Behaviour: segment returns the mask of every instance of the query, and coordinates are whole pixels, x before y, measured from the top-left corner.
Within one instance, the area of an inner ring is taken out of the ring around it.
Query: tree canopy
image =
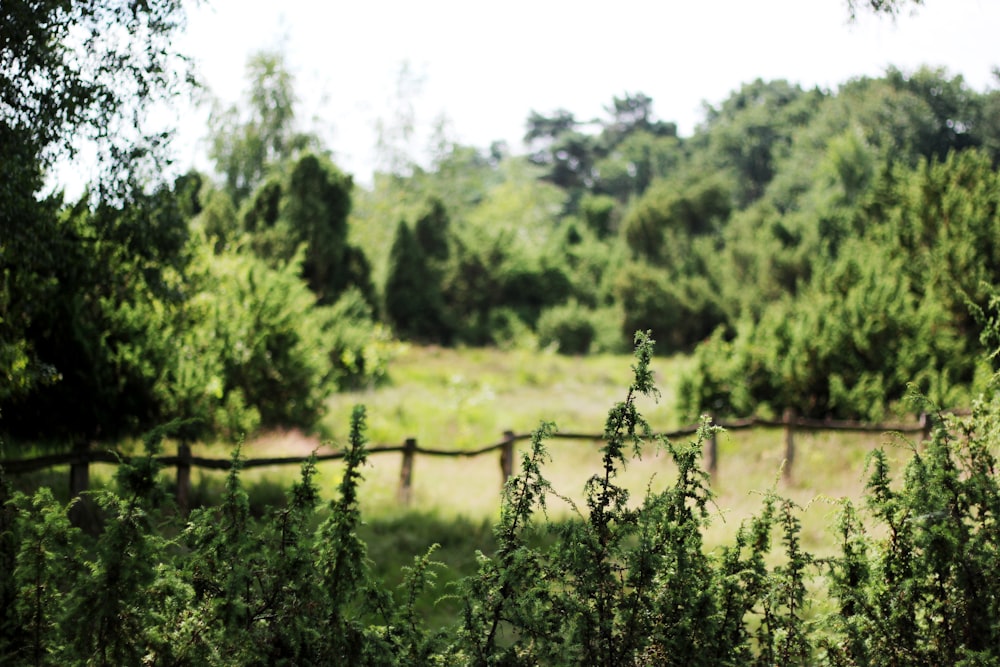
[[[186,78],[185,61],[170,49],[170,37],[184,21],[180,2],[14,2],[1,29],[3,98],[0,152],[9,176],[0,193],[2,425],[8,435],[77,442],[131,437],[152,425],[177,418],[199,420],[185,438],[289,425],[322,429],[325,395],[383,379],[391,337],[437,344],[548,347],[569,354],[625,350],[636,330],[653,329],[663,354],[693,353],[695,370],[682,393],[690,416],[795,409],[806,415],[876,418],[896,408],[911,385],[947,405],[967,400],[988,375],[977,338],[1000,272],[996,252],[1000,92],[972,90],[961,77],[933,67],[853,79],[832,90],[806,89],[784,80],[748,81],[706,112],[692,136],[680,136],[674,123],[658,118],[653,98],[637,90],[612,95],[600,118],[581,119],[568,109],[528,115],[523,154],[497,144],[484,149],[458,143],[439,122],[430,164],[412,161],[412,94],[419,81],[404,67],[394,125],[381,127],[384,171],[363,187],[335,164],[332,151],[298,125],[295,82],[280,51],[250,57],[246,98],[232,107],[216,106],[207,130],[215,172],[187,174],[167,184],[147,160],[168,137],[146,133],[141,114],[154,101],[175,95]],[[95,138],[105,151],[107,171],[78,202],[41,193],[46,171],[77,135]],[[849,3],[850,10],[893,14],[912,2]]]

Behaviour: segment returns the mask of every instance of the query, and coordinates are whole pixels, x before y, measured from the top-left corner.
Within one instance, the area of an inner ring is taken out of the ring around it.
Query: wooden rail
[[[785,410],[780,420],[752,417],[743,419],[713,422],[729,432],[760,427],[784,428],[784,477],[790,479],[795,458],[795,431],[895,432],[907,434],[920,434],[923,440],[929,439],[933,422],[926,414],[916,423],[876,423],[836,420],[820,420],[797,417],[793,410]],[[420,447],[415,438],[407,438],[402,445],[377,445],[367,448],[367,454],[402,453],[402,459],[397,497],[400,503],[406,505],[411,503],[415,460],[417,455],[447,457],[475,457],[500,451],[501,485],[513,475],[515,442],[531,439],[531,434],[518,434],[506,430],[500,442],[469,450],[448,450]],[[117,464],[131,459],[115,451],[78,449],[68,453],[45,455],[30,458],[0,460],[0,467],[10,474],[25,473],[63,465],[70,465],[70,492],[75,497],[87,490],[89,482],[89,466],[93,463]],[[228,471],[232,464],[231,460],[193,456],[188,445],[180,444],[177,455],[154,457],[164,467],[175,467],[177,471],[176,497],[179,507],[186,512],[189,506],[191,467]],[[311,457],[305,456],[245,459],[240,463],[243,469],[269,466],[300,465]],[[714,434],[705,444],[704,467],[714,477],[718,467],[718,448]],[[603,434],[556,432],[550,436],[554,439],[568,439],[603,442]],[[695,434],[700,425],[691,425],[669,432],[655,433],[654,437],[678,438]],[[339,460],[345,456],[344,451],[314,455],[317,462]]]

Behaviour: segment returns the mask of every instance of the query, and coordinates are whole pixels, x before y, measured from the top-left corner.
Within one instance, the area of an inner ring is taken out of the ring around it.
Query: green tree
[[[244,209],[243,223],[255,252],[275,266],[292,261],[301,246],[304,250],[302,276],[316,295],[319,303],[325,305],[332,304],[351,285],[357,286],[371,302],[375,301],[369,262],[362,251],[348,242],[348,217],[352,206],[351,195],[354,181],[325,157],[306,152],[290,165],[286,176],[273,171],[266,181],[256,190]]]
[[[183,299],[182,280],[187,262],[187,224],[179,209],[176,191],[163,187],[150,195],[137,196],[124,207],[103,203],[92,209],[86,195],[72,208],[50,213],[35,230],[49,232],[43,250],[18,259],[26,273],[10,275],[11,301],[8,315],[21,323],[26,350],[36,361],[22,370],[18,381],[0,397],[5,429],[11,434],[44,440],[67,439],[79,443],[99,438],[110,439],[142,432],[164,416],[156,382],[171,362],[171,343],[166,332]],[[21,281],[45,275],[38,285],[21,287]],[[44,297],[44,301],[20,301],[30,294]]]
[[[944,161],[924,161],[914,171],[898,169],[894,176],[885,175],[887,191],[882,190],[878,206],[867,209],[873,222],[883,222],[871,228],[871,236],[888,247],[904,261],[906,274],[917,286],[916,291],[922,299],[939,303],[949,314],[952,324],[951,330],[964,340],[969,352],[977,349],[981,324],[975,320],[975,313],[987,310],[992,289],[1000,280],[1000,176],[987,156],[976,150],[950,154]],[[971,379],[967,370],[964,379]]]
[[[91,0],[11,0],[4,4],[0,38],[0,127],[3,163],[8,165],[9,151],[27,150],[44,166],[76,147],[78,138],[95,140],[107,169],[105,174],[114,181],[127,174],[140,155],[164,148],[162,132],[151,131],[145,114],[154,105],[178,93],[191,72],[173,46],[173,38],[182,27],[185,17],[182,0],[153,0],[149,2],[95,2]]]
[[[599,146],[597,138],[578,130],[584,124],[578,121],[573,114],[565,110],[558,110],[551,116],[545,116],[533,111],[528,119],[524,142],[529,148],[529,160],[545,170],[544,180],[548,181],[570,193],[569,210],[573,210],[575,203],[585,191],[594,185],[596,176],[594,164]]]
[[[681,269],[689,254],[692,237],[717,234],[732,209],[733,185],[727,178],[718,176],[692,177],[687,183],[667,178],[656,183],[628,210],[622,225],[625,240],[635,257],[643,257],[652,262]]]
[[[671,134],[660,135],[642,130],[630,133],[608,150],[607,154],[596,162],[595,168],[598,175],[595,191],[613,196],[622,203],[627,203],[631,197],[642,195],[654,180],[675,175],[686,158],[681,139]]]
[[[626,93],[623,98],[614,97],[611,105],[604,108],[606,112],[610,117],[610,121],[604,124],[602,132],[602,138],[609,147],[616,146],[629,135],[638,132],[642,132],[659,137],[677,137],[677,131],[676,124],[662,121],[654,120],[653,105],[653,99],[642,93],[630,94]]]
[[[982,98],[969,90],[961,76],[949,77],[943,68],[934,69],[923,67],[908,75],[895,68],[890,68],[885,77],[887,84],[900,91],[909,92],[925,103],[929,109],[932,121],[930,127],[917,139],[915,148],[921,156],[943,159],[950,150],[962,150],[981,145],[982,141],[979,134],[982,117]]]
[[[442,263],[446,261],[450,254],[450,219],[442,201],[437,198],[432,198],[427,202],[427,211],[417,219],[414,228],[415,240],[427,258],[433,262]]]
[[[305,258],[303,264],[303,276],[321,303],[331,303],[356,277],[364,287],[368,276],[353,276],[348,260],[347,221],[351,205],[352,179],[328,162],[309,153],[296,162],[289,175],[282,202],[281,215],[291,229],[294,240],[305,244]]]
[[[706,107],[706,120],[702,132],[692,140],[692,150],[700,153],[701,159],[706,161],[705,167],[712,170],[732,170],[740,186],[738,202],[742,207],[761,197],[777,170],[780,161],[790,147],[795,130],[808,124],[825,95],[818,90],[806,92],[799,87],[782,80],[768,82],[758,79],[736,90],[717,108],[710,106]]]
[[[270,169],[290,159],[300,150],[318,145],[315,137],[296,130],[294,80],[285,63],[283,53],[262,51],[252,55],[247,62],[247,78],[250,84],[242,104],[223,108],[216,106],[209,120],[210,134],[209,156],[215,163],[216,171],[224,178],[224,188],[238,206],[247,198],[267,176]]]
[[[429,264],[427,256],[405,221],[399,221],[389,257],[389,272],[384,291],[386,316],[399,336],[416,340],[449,343],[450,331],[447,324],[439,277]]]
[[[53,269],[65,269],[76,261],[73,235],[55,214],[62,203],[59,196],[40,197],[45,172],[59,157],[71,157],[84,140],[95,144],[103,169],[92,191],[127,200],[129,183],[144,174],[143,159],[162,157],[166,137],[147,122],[147,110],[184,90],[188,68],[171,44],[185,17],[181,0],[155,0],[147,3],[13,0],[4,3],[0,32],[0,163],[4,169],[5,186],[0,189],[0,375],[4,380],[0,398],[25,395],[56,380],[63,372],[41,353],[36,335],[47,310],[66,306],[51,303],[66,288],[55,281]]]

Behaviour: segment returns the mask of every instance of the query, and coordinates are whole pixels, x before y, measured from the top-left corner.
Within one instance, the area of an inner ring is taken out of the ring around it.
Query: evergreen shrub
[[[589,353],[596,336],[596,329],[592,321],[592,313],[572,299],[568,303],[550,308],[542,312],[537,325],[539,344],[543,347],[555,346],[558,352],[569,355],[577,355]]]
[[[968,418],[936,418],[931,440],[913,447],[913,458],[896,481],[881,450],[871,453],[867,495],[860,507],[843,500],[836,533],[840,551],[822,559],[803,550],[798,506],[768,491],[757,514],[740,526],[730,544],[711,550],[702,542],[703,529],[716,517],[708,476],[699,464],[703,443],[717,429],[705,420],[695,440],[684,445],[653,436],[636,403],[641,396],[657,397],[650,367],[653,341],[643,333],[636,337],[634,376],[624,398],[607,413],[601,465],[586,483],[583,501],[570,520],[549,521],[547,503],[560,497],[544,475],[552,424],[542,424],[521,456],[520,471],[505,485],[491,553],[477,553],[477,570],[440,592],[459,611],[452,623],[431,628],[417,607],[443,566],[434,560],[435,546],[413,558],[390,589],[378,575],[359,532],[362,521],[358,493],[365,456],[365,409],[355,408],[338,496],[321,511],[313,460],[308,461],[281,505],[255,517],[240,477],[241,457],[237,448],[220,503],[182,517],[170,506],[154,457],[168,428],[156,431],[145,440],[149,456],[121,462],[114,488],[94,494],[107,519],[102,533],[91,537],[70,526],[66,508],[45,487],[30,495],[14,491],[0,469],[0,662],[6,665],[587,665],[991,665],[1000,660],[1000,529],[1000,485],[996,476],[1000,398],[985,394]],[[677,474],[665,488],[634,501],[619,481],[622,470],[652,444],[670,456]]]

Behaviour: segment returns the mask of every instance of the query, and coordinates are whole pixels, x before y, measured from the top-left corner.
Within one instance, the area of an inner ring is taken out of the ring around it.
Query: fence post
[[[89,498],[81,495],[89,489],[89,442],[79,442],[74,444],[72,451],[74,458],[70,465],[70,477],[69,481],[71,504],[68,515],[72,525],[90,532],[96,532],[95,518],[91,510]]]
[[[189,509],[190,491],[191,463],[191,452],[190,445],[186,442],[181,442],[178,446],[177,481],[176,492],[176,501],[179,509],[182,515],[186,515]]]
[[[785,449],[783,475],[786,482],[791,481],[792,475],[792,469],[795,457],[795,446],[794,439],[796,412],[793,408],[786,408],[783,414]]]
[[[919,421],[922,432],[922,439],[920,445],[922,448],[926,447],[926,443],[930,441],[932,437],[933,427],[933,421],[930,415],[925,412],[920,413]]]
[[[711,480],[715,481],[717,476],[718,456],[717,432],[713,429],[709,439],[704,446],[703,456],[706,470],[709,474]],[[714,426],[715,422],[714,415],[708,414],[709,423]]]
[[[504,439],[502,444],[500,458],[500,464],[502,475],[502,489],[513,474],[514,451],[515,433],[510,430],[506,430],[503,434]]]
[[[403,505],[407,506],[411,503],[412,497],[412,486],[413,464],[417,447],[417,442],[415,438],[407,438],[404,443],[404,447],[398,492],[398,501]]]

